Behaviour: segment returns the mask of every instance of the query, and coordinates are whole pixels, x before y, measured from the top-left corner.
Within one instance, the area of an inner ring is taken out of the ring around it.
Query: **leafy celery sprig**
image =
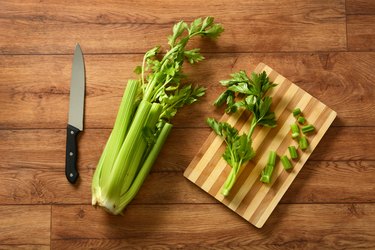
[[[199,18],[189,24],[183,21],[176,23],[172,28],[173,33],[168,38],[169,49],[163,57],[159,60],[157,57],[160,52],[160,46],[156,46],[145,53],[143,60],[142,65],[136,67],[135,72],[139,74],[142,85],[143,99],[152,102],[157,102],[163,105],[162,117],[165,121],[169,121],[176,113],[178,109],[186,104],[190,104],[194,102],[200,97],[204,95],[205,88],[201,87],[191,87],[191,85],[182,85],[181,81],[185,76],[182,71],[182,66],[185,59],[192,65],[203,60],[205,58],[200,53],[199,47],[187,50],[185,48],[189,40],[196,36],[216,38],[224,31],[223,27],[219,24],[214,22],[214,17],[206,17],[205,19]]]
[[[224,196],[228,195],[235,182],[241,166],[245,164],[255,156],[255,152],[252,147],[252,137],[255,127],[259,125],[263,126],[272,127],[276,127],[276,120],[274,112],[271,111],[272,98],[266,95],[268,90],[277,85],[271,82],[264,71],[260,74],[252,73],[249,78],[245,71],[240,71],[231,75],[231,79],[221,81],[220,83],[227,88],[217,99],[214,103],[215,106],[220,106],[226,103],[226,113],[232,113],[237,112],[240,108],[250,111],[253,116],[250,127],[249,132],[239,135],[238,130],[227,123],[223,122],[218,122],[212,118],[207,119],[208,124],[216,134],[222,137],[227,146],[223,155],[223,157],[231,167],[231,171],[221,191]]]

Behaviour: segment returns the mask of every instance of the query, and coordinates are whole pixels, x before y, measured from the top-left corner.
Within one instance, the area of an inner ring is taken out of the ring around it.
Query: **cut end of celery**
[[[106,210],[108,212],[115,215],[121,214],[120,213],[122,209],[119,209],[115,203],[106,197],[103,193],[100,188],[96,188],[98,189],[95,189],[95,193],[93,193],[92,198],[92,205],[95,206],[99,206]]]
[[[227,196],[229,195],[229,190],[227,189],[222,189],[221,194],[226,197]]]
[[[262,177],[261,175],[260,181],[264,183],[270,183],[271,179],[270,180],[270,176],[264,175]]]
[[[294,139],[299,137],[299,133],[292,133],[292,138]]]

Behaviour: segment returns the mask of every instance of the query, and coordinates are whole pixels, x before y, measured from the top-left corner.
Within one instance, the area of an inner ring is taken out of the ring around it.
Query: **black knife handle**
[[[68,124],[67,130],[66,149],[66,156],[65,173],[67,178],[70,183],[74,184],[78,178],[79,174],[77,170],[77,158],[78,152],[77,141],[77,137],[80,131],[80,130]]]

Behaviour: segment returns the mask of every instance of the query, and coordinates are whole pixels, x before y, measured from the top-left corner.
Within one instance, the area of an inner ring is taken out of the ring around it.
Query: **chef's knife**
[[[66,160],[65,173],[67,178],[70,183],[75,183],[79,175],[77,168],[77,156],[78,152],[77,141],[77,136],[81,130],[83,131],[84,102],[85,94],[85,70],[83,57],[81,49],[78,43],[75,49],[72,68],[72,74],[70,88],[69,116],[68,121],[67,131],[66,148]]]

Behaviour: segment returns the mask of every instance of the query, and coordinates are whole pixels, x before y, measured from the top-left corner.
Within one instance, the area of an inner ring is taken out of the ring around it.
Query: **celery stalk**
[[[137,146],[133,155],[132,156],[131,162],[127,172],[124,179],[124,184],[123,184],[121,193],[125,193],[128,189],[132,183],[139,169],[139,166],[141,162],[143,156],[147,148],[147,142],[144,134],[142,133],[139,139],[137,140],[138,142]],[[156,123],[157,123],[162,110],[162,106],[161,105],[157,103],[153,103],[147,118],[146,123],[144,128],[151,128],[149,129],[156,127]]]
[[[120,106],[111,135],[108,140],[105,147],[102,162],[100,162],[99,166],[104,165],[113,166],[114,162],[119,151],[130,126],[132,121],[132,116],[136,107],[136,95],[138,91],[139,87],[139,81],[129,80],[122,99]],[[101,180],[106,180],[110,174],[112,168],[108,167],[103,169],[102,177]],[[101,183],[102,186],[105,183]]]
[[[233,186],[236,181],[237,171],[238,173],[240,165],[239,166],[233,167],[231,169],[230,173],[227,178],[221,190],[222,195],[224,196],[228,196]]]
[[[166,123],[163,127],[155,143],[147,157],[133,183],[127,191],[127,192],[120,197],[120,203],[119,207],[115,210],[115,214],[119,214],[123,209],[136,195],[151,169],[169,134],[173,125]]]
[[[124,208],[135,196],[148,174],[162,147],[172,127],[170,121],[181,107],[192,104],[205,94],[205,88],[197,87],[180,83],[183,77],[182,66],[185,59],[191,64],[196,63],[204,59],[198,49],[185,50],[189,40],[196,36],[217,38],[223,30],[220,24],[216,24],[211,16],[204,19],[199,18],[190,24],[181,21],[174,25],[172,35],[168,37],[168,44],[170,48],[161,59],[158,55],[160,47],[153,48],[145,53],[141,66],[137,66],[134,72],[139,75],[137,80],[129,80],[122,99],[113,129],[105,146],[92,180],[92,204],[101,206],[113,214],[120,214]]]
[[[132,156],[133,156],[136,149],[133,145],[137,145],[142,132],[149,111],[151,107],[151,103],[146,101],[142,101],[139,106],[131,126],[119,152],[113,166],[109,177],[106,181],[102,189],[105,196],[102,202],[103,206],[110,211],[118,206],[118,202],[121,194],[121,189],[125,175],[132,160]]]

